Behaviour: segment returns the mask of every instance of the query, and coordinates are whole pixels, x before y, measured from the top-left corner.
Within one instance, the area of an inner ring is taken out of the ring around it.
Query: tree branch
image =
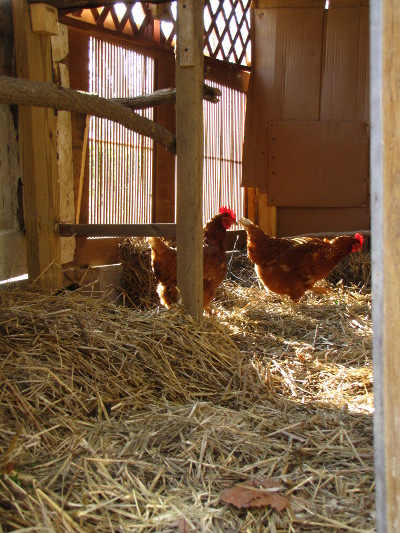
[[[100,97],[58,86],[54,84],[0,76],[0,103],[52,108],[67,111],[72,111],[108,119],[121,124],[127,128],[148,137],[161,144],[172,154],[176,154],[176,137],[165,128],[146,118],[141,116],[122,105]]]
[[[161,89],[150,94],[129,98],[113,98],[108,101],[129,107],[131,109],[143,109],[176,102],[176,88],[167,88],[165,89]],[[221,92],[219,89],[203,84],[203,99],[213,103],[218,103]]]

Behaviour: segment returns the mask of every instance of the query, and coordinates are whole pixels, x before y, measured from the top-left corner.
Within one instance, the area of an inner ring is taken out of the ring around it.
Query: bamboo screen
[[[108,120],[91,117],[89,132],[89,223],[151,223],[152,205],[153,142],[148,138],[128,130],[122,126]],[[96,38],[90,37],[90,92],[106,98],[136,96],[153,92],[154,63],[152,59],[128,49]],[[153,109],[141,111],[147,118],[153,119]]]
[[[221,205],[229,205],[235,212],[238,219],[244,215],[244,190],[241,186],[242,166],[242,151],[244,131],[244,124],[246,101],[246,94],[213,82],[207,81],[211,85],[218,88],[221,92],[220,103],[216,104],[204,101],[204,154],[203,211],[204,223],[217,213]]]

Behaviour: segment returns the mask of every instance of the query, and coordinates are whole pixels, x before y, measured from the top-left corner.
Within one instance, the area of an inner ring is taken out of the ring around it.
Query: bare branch
[[[150,94],[129,98],[113,98],[108,101],[123,105],[132,109],[142,109],[159,106],[161,105],[175,103],[176,99],[176,88],[166,88],[154,92]],[[214,103],[218,103],[221,92],[219,89],[204,84],[203,89],[203,99]]]
[[[176,137],[165,128],[146,118],[141,116],[122,105],[97,96],[84,93],[70,89],[60,87],[54,84],[0,76],[0,103],[52,108],[67,111],[72,111],[108,119],[121,124],[131,130],[148,137],[161,144],[171,153],[176,154]]]

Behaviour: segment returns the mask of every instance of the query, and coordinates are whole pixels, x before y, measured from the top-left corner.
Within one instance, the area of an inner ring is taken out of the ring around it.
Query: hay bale
[[[371,287],[371,255],[369,251],[361,251],[363,252],[349,254],[340,264],[335,267],[326,279],[330,283],[336,285],[341,284],[347,287],[355,286],[370,291]]]
[[[134,307],[140,309],[147,309],[159,305],[159,297],[156,291],[158,285],[151,268],[151,249],[145,238],[127,238],[122,241],[120,245],[120,257],[123,268],[122,281],[123,285],[122,289],[125,298],[124,303],[128,306]]]

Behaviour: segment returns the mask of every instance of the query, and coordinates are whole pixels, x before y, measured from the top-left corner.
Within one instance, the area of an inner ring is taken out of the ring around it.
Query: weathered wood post
[[[53,109],[19,106],[18,125],[22,175],[24,190],[24,207],[29,280],[33,281],[37,279],[39,284],[46,288],[51,289],[61,286],[62,278],[60,259],[60,239],[57,226],[59,214],[58,170],[57,163],[56,133]],[[21,78],[48,82],[52,81],[52,67],[50,43],[50,37],[32,32],[29,5],[27,0],[12,0],[13,21],[15,40],[17,75]]]
[[[372,224],[372,256],[373,338],[374,401],[375,406],[374,423],[375,474],[376,484],[376,524],[378,533],[394,533],[400,531],[400,405],[397,388],[400,383],[400,279],[399,270],[400,248],[400,88],[399,84],[400,70],[400,3],[388,0],[370,2],[371,112],[371,202]]]
[[[177,281],[185,310],[200,322],[203,315],[203,270],[202,247],[202,207],[203,185],[203,107],[202,99],[204,70],[203,48],[204,44],[204,3],[196,0],[178,0],[177,25],[176,85],[177,147],[177,245],[178,249],[177,264]]]

